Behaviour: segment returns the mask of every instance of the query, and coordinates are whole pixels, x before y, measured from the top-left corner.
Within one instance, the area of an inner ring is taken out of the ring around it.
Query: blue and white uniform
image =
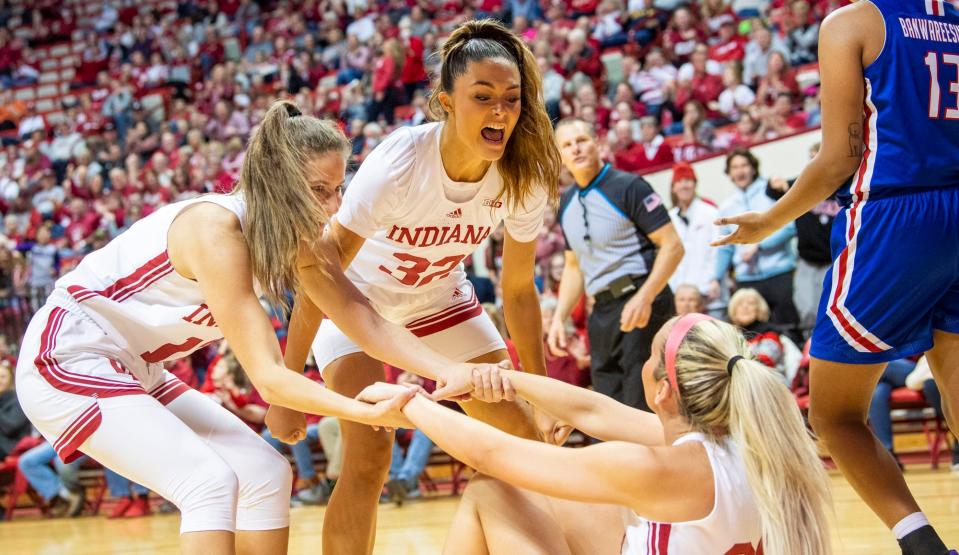
[[[952,3],[941,0],[870,0],[882,15],[885,25],[885,45],[876,60],[864,70],[865,92],[863,107],[863,158],[848,190],[840,191],[845,207],[836,218],[831,239],[834,262],[826,278],[810,354],[820,359],[857,364],[887,362],[931,349],[933,329],[959,334],[959,96],[959,12]]]

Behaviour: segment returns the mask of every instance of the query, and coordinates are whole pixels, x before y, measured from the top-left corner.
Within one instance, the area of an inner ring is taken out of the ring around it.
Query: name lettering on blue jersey
[[[903,36],[909,39],[959,44],[959,25],[920,17],[898,17]]]

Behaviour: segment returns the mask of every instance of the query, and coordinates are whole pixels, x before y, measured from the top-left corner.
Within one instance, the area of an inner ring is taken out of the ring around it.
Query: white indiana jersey
[[[715,495],[713,508],[709,515],[696,521],[666,523],[647,520],[630,511],[621,555],[762,555],[761,543],[762,531],[759,511],[749,484],[744,463],[735,442],[730,437],[722,443],[714,443],[698,433],[689,433],[676,440],[673,445],[694,441],[702,442],[706,449],[713,473]]]
[[[517,241],[526,242],[536,240],[548,199],[545,186],[512,211],[507,197],[497,198],[503,183],[495,162],[477,183],[456,183],[447,175],[440,153],[440,140],[443,122],[397,129],[372,151],[348,186],[336,218],[339,224],[367,239],[346,274],[373,303],[384,317],[396,321],[443,296],[466,279],[462,263],[504,220],[507,232]]]
[[[185,207],[201,202],[211,202],[232,211],[242,222],[246,204],[239,195],[222,195],[210,194],[165,206],[136,223],[104,247],[85,256],[76,268],[58,280],[49,302],[71,310],[78,307],[101,328],[119,352],[103,353],[130,357],[125,363],[131,363],[139,359],[147,363],[158,363],[183,357],[203,346],[223,337],[206,304],[198,283],[182,276],[174,270],[167,253],[167,237],[172,222]]]

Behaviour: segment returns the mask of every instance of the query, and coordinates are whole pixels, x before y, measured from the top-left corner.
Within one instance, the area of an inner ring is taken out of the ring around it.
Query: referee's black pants
[[[653,302],[650,319],[646,327],[625,333],[620,330],[621,311],[632,296],[628,295],[605,302],[597,301],[589,318],[588,327],[591,356],[591,377],[594,390],[632,407],[649,411],[645,397],[642,376],[643,365],[650,356],[653,338],[662,326],[674,315],[675,309],[672,292],[667,286]]]

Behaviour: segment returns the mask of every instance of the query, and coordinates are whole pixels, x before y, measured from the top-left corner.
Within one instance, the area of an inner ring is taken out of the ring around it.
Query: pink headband
[[[714,320],[714,318],[710,316],[698,313],[691,313],[681,317],[674,325],[670,331],[665,344],[665,366],[667,375],[670,385],[676,392],[678,398],[681,398],[678,386],[675,363],[678,349],[689,332],[694,326],[703,321]]]

